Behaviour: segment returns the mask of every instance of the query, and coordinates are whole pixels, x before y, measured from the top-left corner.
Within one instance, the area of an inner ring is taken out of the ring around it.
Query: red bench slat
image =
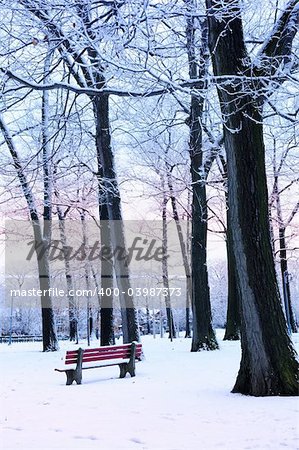
[[[108,352],[103,353],[103,352],[96,351],[85,353],[85,350],[83,356],[84,358],[93,357],[104,357],[108,356],[115,355],[115,357],[127,357],[127,355],[130,355],[130,350],[126,349],[122,349],[124,350],[120,350]],[[75,359],[77,358],[77,355],[67,355],[66,358],[66,360]],[[140,352],[141,351],[137,352],[140,353]]]
[[[107,351],[111,352],[112,351],[122,349],[122,350],[126,348],[129,349],[131,348],[131,344],[122,344],[124,345],[114,346],[105,346],[97,348],[89,349],[88,348],[84,350],[84,353],[87,353],[97,351],[103,353]],[[70,351],[67,351],[66,354],[69,355],[77,355],[78,350],[74,350]],[[142,348],[142,344],[136,344],[136,350]]]
[[[92,357],[84,359],[82,360],[83,364],[85,363],[99,361],[114,360],[118,360],[129,359],[129,355],[128,357],[123,357],[121,358],[117,357],[110,355],[112,356],[100,357]]]
[[[108,355],[102,356],[104,355],[98,356],[87,356],[83,357],[83,361],[81,362],[86,363],[92,361],[98,361],[122,359],[129,359],[130,355],[129,354],[118,356],[120,355],[110,354],[112,355]],[[76,364],[77,360],[76,358],[72,359],[69,359],[65,361],[65,364],[69,365],[70,364]],[[140,359],[141,355],[141,353],[137,354],[136,355],[136,359]]]
[[[131,356],[128,354],[109,354],[105,355],[92,355],[84,356],[83,354],[83,358],[82,362],[95,361],[99,360],[98,361],[114,359],[127,359]],[[76,363],[77,359],[75,358],[71,359],[66,360],[65,364],[71,364]]]
[[[102,353],[114,351],[119,350],[125,350],[126,348],[128,349],[132,348],[128,345],[127,344],[125,348],[121,346],[107,346],[98,348],[94,348],[90,349],[89,348],[84,350],[84,353],[88,353],[97,351]],[[69,355],[77,355],[78,351],[79,350],[73,350],[71,351],[67,351],[66,354]],[[140,350],[142,347],[141,343],[136,345],[136,350]]]
[[[104,356],[113,354],[118,355],[125,355],[130,354],[130,350],[128,349],[122,349],[118,350],[114,350],[109,352],[101,352],[97,350],[95,350],[91,352],[85,352],[84,350],[84,357],[87,356]],[[77,358],[77,354],[73,354],[75,355],[68,355],[67,354],[66,359],[72,359]]]

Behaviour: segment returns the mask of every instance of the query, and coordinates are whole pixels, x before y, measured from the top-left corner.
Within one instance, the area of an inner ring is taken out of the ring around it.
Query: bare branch
[[[291,222],[295,216],[299,209],[299,199],[297,203],[298,204],[296,204],[291,213],[285,224],[285,227],[287,227]]]

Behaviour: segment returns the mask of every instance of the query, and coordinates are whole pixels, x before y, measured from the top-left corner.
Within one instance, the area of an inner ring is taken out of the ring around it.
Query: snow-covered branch
[[[258,54],[254,64],[256,74],[258,75],[262,74],[275,75],[279,67],[287,68],[287,67],[292,65],[292,44],[298,30],[299,18],[299,0],[290,0],[287,4],[282,14],[274,26],[269,36],[265,41]]]

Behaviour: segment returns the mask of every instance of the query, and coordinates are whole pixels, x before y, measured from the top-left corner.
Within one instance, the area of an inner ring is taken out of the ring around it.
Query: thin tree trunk
[[[90,265],[92,275],[96,289],[97,293],[98,302],[98,306],[96,310],[95,333],[96,339],[99,339],[100,337],[100,317],[101,301],[100,288],[96,274],[96,273],[92,264]]]
[[[224,123],[224,139],[227,155],[228,177],[228,193],[234,253],[236,262],[238,281],[240,291],[241,333],[242,358],[240,368],[233,391],[254,396],[277,395],[298,395],[298,363],[287,330],[278,288],[270,239],[268,208],[268,199],[265,168],[265,154],[261,111],[261,107],[250,93],[250,85],[246,94],[243,83],[232,82],[223,89],[219,87],[218,91]],[[243,37],[241,14],[236,2],[225,1],[220,4],[215,0],[207,0],[210,35],[210,49],[216,76],[245,74],[251,68]],[[226,6],[226,15],[221,14]]]
[[[282,289],[284,301],[287,322],[291,332],[296,333],[297,331],[297,326],[292,306],[291,297],[290,285],[289,280],[288,269],[286,240],[285,235],[286,231],[286,227],[284,223],[281,205],[279,190],[279,178],[277,173],[275,173],[274,182],[274,187],[273,194],[276,200],[276,207],[277,217],[279,228],[279,259],[281,275]]]
[[[164,297],[165,301],[167,321],[169,330],[169,337],[171,340],[176,337],[176,332],[171,304],[171,301],[169,291],[169,284],[168,261],[168,257],[167,253],[168,249],[167,232],[167,199],[165,189],[165,185],[164,178],[163,174],[160,174],[163,195],[162,208],[162,274],[163,286],[166,290],[166,294]]]
[[[146,297],[146,328],[148,336],[150,333],[151,335],[150,320],[150,313],[148,301],[148,297]]]
[[[90,347],[90,339],[91,337],[93,320],[92,319],[92,312],[89,293],[91,291],[90,280],[90,263],[85,257],[84,266],[84,274],[87,292],[86,316],[86,323],[87,343]],[[82,227],[82,235],[83,237],[82,242],[84,251],[84,255],[86,255],[86,250],[88,247],[88,238],[87,233],[85,216],[85,212],[80,210],[80,216]]]
[[[101,339],[101,332],[102,324],[104,329],[103,334],[104,339],[101,341],[101,345],[113,345],[115,342],[114,338],[113,317],[113,305],[112,308],[112,316],[108,323],[101,323],[101,314],[102,302],[104,295],[101,295],[100,290],[101,290],[94,267],[91,264],[91,270],[97,292],[98,303],[98,307],[96,311],[96,321],[95,334],[97,339]],[[106,341],[105,337],[107,333],[111,338]],[[113,304],[113,297],[110,303]],[[108,334],[107,330],[110,330]]]
[[[172,178],[169,166],[166,162],[167,179],[173,215],[173,218],[175,222],[181,250],[184,268],[186,279],[186,337],[190,337],[190,318],[189,316],[190,312],[190,308],[189,308],[192,290],[191,272],[189,263],[188,258],[187,250],[184,239],[183,231],[179,217],[176,200],[173,187]]]
[[[76,312],[75,301],[74,295],[70,293],[74,291],[73,280],[69,259],[68,252],[67,240],[65,228],[65,224],[66,212],[64,214],[61,209],[58,205],[57,208],[56,206],[57,212],[62,250],[64,261],[64,268],[66,281],[67,291],[68,304],[69,318],[69,337],[70,341],[74,341],[78,343],[78,321]],[[55,188],[55,194],[58,199],[58,193]]]
[[[192,297],[192,282],[191,285],[191,291],[187,297],[186,298],[185,320],[186,322],[185,329],[186,327],[185,338],[191,338],[190,314],[190,308]],[[190,249],[190,234],[191,236],[190,229],[190,201],[191,199],[190,190],[188,190],[187,199],[187,220],[186,241],[186,250],[189,261]],[[186,291],[188,288],[188,279],[186,279]]]
[[[297,332],[297,326],[292,306],[291,299],[291,295],[289,278],[288,269],[287,254],[286,250],[285,227],[279,227],[279,252],[280,266],[282,282],[282,286],[285,306],[287,319],[289,325],[292,332],[295,333]]]

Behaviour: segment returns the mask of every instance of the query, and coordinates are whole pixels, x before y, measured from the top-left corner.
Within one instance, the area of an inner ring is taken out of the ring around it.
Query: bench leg
[[[131,350],[130,359],[128,363],[123,363],[119,364],[120,370],[120,378],[124,378],[128,372],[130,373],[131,377],[135,377],[135,362],[136,348],[136,344],[133,342],[131,345]]]
[[[136,344],[133,342],[131,345],[131,352],[130,359],[127,365],[127,371],[130,373],[131,377],[135,377],[135,368],[136,348]]]
[[[121,363],[123,364],[119,364],[120,371],[120,375],[119,378],[124,378],[128,372],[131,376],[131,377],[135,377],[135,363],[134,365],[130,365],[130,363]]]
[[[75,369],[70,369],[65,371],[67,379],[66,384],[67,385],[71,385],[75,380],[77,384],[81,384],[82,382],[82,372]]]
[[[65,371],[67,378],[66,386],[67,385],[71,385],[75,380],[77,384],[81,384],[82,382],[82,368],[83,354],[84,350],[80,347],[78,350],[78,355],[76,369],[69,369]]]
[[[130,373],[131,377],[135,377],[135,367],[128,367],[128,372]]]
[[[82,370],[78,371],[76,371],[75,378],[74,378],[77,384],[81,384],[82,382]]]
[[[120,370],[120,374],[119,378],[124,378],[126,376],[127,370],[127,363],[122,363],[120,364],[119,365]]]
[[[75,378],[74,379],[75,374],[75,370],[74,369],[70,369],[65,371],[67,379],[66,384],[67,385],[71,385],[73,382]]]

